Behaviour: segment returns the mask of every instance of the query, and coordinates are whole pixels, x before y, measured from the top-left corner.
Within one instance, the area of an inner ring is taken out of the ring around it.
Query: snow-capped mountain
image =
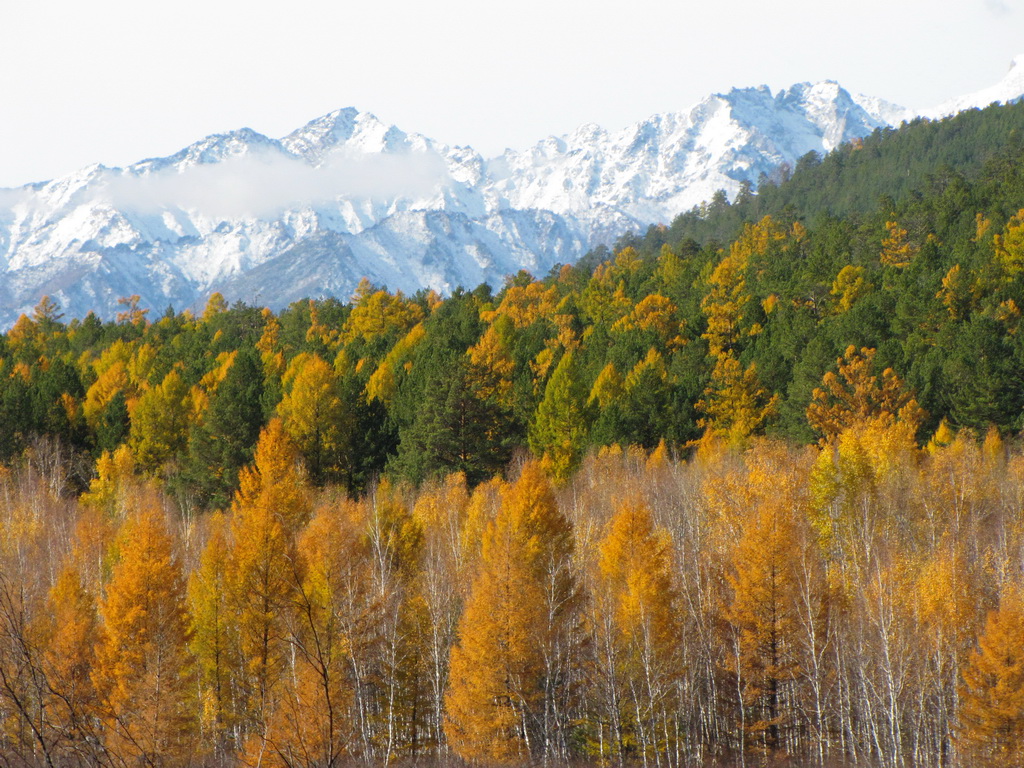
[[[369,113],[346,109],[330,113],[277,140],[248,129],[208,137],[168,157],[148,159],[124,168],[89,167],[67,177],[0,192],[0,328],[10,325],[47,293],[60,303],[68,317],[81,317],[91,310],[108,317],[117,311],[117,298],[138,294],[144,307],[200,307],[210,292],[278,308],[303,297],[349,296],[362,277],[392,289],[449,291],[458,285],[499,284],[505,275],[524,269],[540,275],[627,231],[670,220],[723,188],[728,195],[812,151],[822,152],[913,114],[881,100],[851,95],[833,81],[800,84],[774,94],[765,86],[711,95],[687,111],[660,114],[614,133],[588,124],[567,136],[547,138],[529,149],[486,159],[470,147],[451,147],[383,123]],[[1024,95],[1024,57],[997,87],[942,108],[949,111]]]
[[[921,116],[935,119],[955,114],[962,111],[974,108],[984,108],[993,103],[1012,103],[1024,97],[1024,54],[1020,54],[1013,59],[1005,76],[996,84],[980,91],[947,101],[937,107],[919,112]]]

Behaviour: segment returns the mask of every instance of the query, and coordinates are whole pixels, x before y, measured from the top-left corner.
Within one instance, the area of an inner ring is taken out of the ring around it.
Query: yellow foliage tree
[[[254,736],[253,749],[262,749],[267,726],[273,716],[280,684],[286,672],[289,658],[287,625],[301,574],[299,561],[295,552],[295,536],[309,519],[310,506],[295,451],[279,419],[273,419],[263,431],[256,448],[254,466],[242,470],[231,519],[232,548],[229,578],[231,609],[235,616],[241,654],[246,667],[239,682],[244,714],[243,729]]]
[[[192,406],[189,388],[176,370],[171,370],[160,385],[149,390],[142,395],[131,415],[131,422],[129,444],[139,467],[144,470],[155,471],[187,449],[189,418]]]
[[[261,313],[264,321],[264,326],[259,340],[256,345],[256,349],[260,352],[265,374],[271,377],[282,377],[285,371],[285,358],[280,339],[281,327],[280,322],[271,310],[264,308]]]
[[[611,733],[597,742],[605,745],[607,753],[620,759],[656,759],[656,753],[672,749],[663,737],[672,712],[671,694],[682,670],[679,616],[672,570],[672,541],[667,531],[655,526],[651,511],[645,503],[634,500],[619,504],[597,547],[598,558],[594,599],[596,650],[605,710],[597,722],[609,724]]]
[[[613,325],[629,314],[633,307],[633,303],[626,294],[624,282],[618,280],[616,270],[603,264],[597,267],[580,299],[581,305],[588,315],[596,323],[609,326]]]
[[[571,529],[557,508],[542,470],[535,462],[525,466],[520,479],[503,493],[501,509],[484,531],[479,565],[458,629],[458,642],[451,650],[449,686],[445,698],[446,709],[445,730],[451,747],[462,759],[500,764],[520,764],[530,756],[531,737],[536,735],[537,706],[545,701],[544,673],[558,663],[549,657],[552,642],[564,629],[574,605],[572,580],[565,568],[572,549]]]
[[[87,424],[95,431],[99,426],[102,413],[119,392],[127,392],[129,388],[129,379],[126,364],[119,359],[104,370],[87,391],[85,400],[83,404],[83,411]]]
[[[101,511],[109,517],[120,517],[125,513],[132,488],[135,465],[131,451],[127,445],[122,445],[111,454],[104,450],[96,464],[97,477],[90,481],[89,491],[79,498],[83,505]]]
[[[707,329],[703,336],[708,342],[711,356],[720,357],[734,348],[741,335],[740,324],[750,297],[746,290],[746,272],[751,258],[766,254],[772,244],[785,240],[787,234],[785,229],[773,221],[768,215],[756,224],[747,224],[739,238],[731,245],[729,253],[719,263],[708,279],[710,290],[701,303],[707,319]]]
[[[708,438],[721,438],[730,446],[742,446],[748,438],[762,429],[765,423],[775,412],[778,396],[769,394],[758,381],[755,362],[750,364],[745,370],[731,352],[719,356],[713,369],[711,385],[706,389],[704,399],[697,403],[697,408],[706,415],[699,423]]]
[[[680,346],[682,342],[680,335],[683,326],[676,318],[677,307],[668,298],[655,293],[646,296],[636,305],[628,315],[622,318],[612,326],[611,331],[625,333],[652,332],[663,348]]]
[[[1024,764],[1024,608],[1018,591],[1011,587],[1004,591],[998,610],[990,612],[976,650],[970,654],[961,672],[963,683],[960,691],[961,705],[959,716],[960,725],[956,733],[957,747],[967,764],[981,768],[1011,768]]]
[[[96,690],[92,679],[99,636],[99,625],[94,596],[86,589],[80,572],[72,561],[64,565],[48,595],[46,616],[42,618],[40,637],[43,645],[50,688],[55,693],[51,714],[56,726],[72,743],[86,741],[92,736],[90,724],[97,711]]]
[[[602,370],[595,380],[588,397],[588,405],[596,404],[603,410],[621,397],[624,391],[624,383],[613,362],[609,362]]]
[[[471,377],[474,383],[474,389],[481,400],[491,400],[504,408],[512,408],[514,404],[512,393],[512,378],[515,368],[515,364],[504,338],[497,325],[491,324],[476,344],[468,350]]]
[[[501,302],[496,309],[483,312],[480,317],[486,322],[492,324],[500,317],[507,316],[512,322],[515,328],[526,328],[538,320],[553,318],[558,302],[558,286],[545,287],[543,283],[532,279],[526,285],[510,285],[506,290]]]
[[[194,707],[190,699],[192,691],[186,648],[188,633],[184,578],[160,509],[151,505],[127,520],[119,539],[120,561],[115,567],[99,609],[103,621],[93,677],[100,699],[107,748],[125,762],[147,765],[175,765],[187,762],[194,732]]]
[[[833,283],[830,292],[832,296],[836,298],[836,314],[842,314],[850,310],[857,301],[871,290],[871,285],[864,277],[865,269],[861,266],[846,265],[841,269]]]
[[[316,355],[301,355],[293,359],[284,378],[286,390],[277,410],[283,420],[284,428],[304,458],[311,478],[315,482],[321,482],[329,477],[342,477],[345,473],[353,425],[353,417],[341,394],[341,379],[332,367]]]
[[[347,754],[357,751],[358,736],[353,692],[349,672],[354,666],[353,651],[366,644],[365,629],[373,603],[367,593],[372,589],[369,574],[370,557],[361,530],[364,521],[361,514],[352,514],[357,507],[325,507],[318,512],[299,538],[298,552],[305,565],[305,572],[296,596],[295,671],[284,680],[280,702],[269,725],[268,751],[284,766],[310,766],[335,765]]]
[[[768,444],[749,456],[745,503],[750,505],[740,521],[740,535],[732,552],[727,580],[733,594],[724,614],[734,634],[728,669],[736,676],[741,698],[741,725],[747,747],[768,755],[784,751],[795,724],[796,684],[801,671],[802,635],[814,630],[815,610],[807,618],[813,626],[806,626],[799,607],[816,597],[813,585],[820,581],[820,575],[807,579],[814,562],[814,548],[805,533],[806,481],[802,467],[793,465],[785,455]]]
[[[239,704],[236,692],[242,672],[237,630],[232,609],[230,589],[231,553],[227,524],[223,514],[218,511],[208,520],[209,534],[197,568],[191,575],[188,585],[190,613],[190,649],[195,660],[199,681],[200,717],[204,739],[216,755],[224,755],[233,749],[231,733],[239,721]]]
[[[971,310],[975,297],[975,287],[970,280],[970,276],[966,274],[959,264],[950,268],[942,280],[941,288],[935,296],[940,299],[953,320],[963,320]]]
[[[357,338],[369,341],[396,331],[407,331],[423,319],[423,310],[418,304],[406,300],[400,291],[393,295],[384,290],[374,290],[370,282],[363,277],[354,295],[353,308],[342,330],[341,340],[347,344]]]
[[[880,253],[880,260],[883,265],[898,268],[903,268],[909,265],[917,255],[918,249],[911,245],[907,230],[903,229],[896,221],[887,221],[885,225],[886,229],[886,235],[882,241],[882,249]]]
[[[924,415],[911,391],[891,368],[884,369],[880,378],[870,372],[876,350],[867,348],[857,349],[851,345],[837,362],[838,372],[827,372],[823,378],[823,386],[814,390],[807,411],[808,422],[813,429],[823,435],[824,442],[832,441],[846,429],[873,421],[886,425],[899,421],[916,431]]]
[[[1005,278],[1011,278],[1020,273],[1024,268],[1024,209],[1020,209],[1007,223],[1002,234],[997,234],[993,238],[996,262]]]
[[[367,402],[376,399],[390,407],[398,385],[398,371],[410,369],[413,352],[426,335],[424,326],[422,322],[416,325],[395,344],[368,380],[365,388]]]

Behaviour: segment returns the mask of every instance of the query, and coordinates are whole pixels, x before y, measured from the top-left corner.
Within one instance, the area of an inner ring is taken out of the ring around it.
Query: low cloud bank
[[[145,214],[174,209],[196,210],[212,218],[271,217],[293,208],[320,204],[339,199],[389,201],[398,198],[413,199],[430,197],[451,181],[442,158],[434,154],[371,155],[351,156],[338,153],[321,166],[314,167],[301,160],[284,155],[258,154],[230,158],[217,163],[191,166],[181,171],[167,169],[144,176],[112,175],[97,192],[97,198],[120,210],[130,210]]]

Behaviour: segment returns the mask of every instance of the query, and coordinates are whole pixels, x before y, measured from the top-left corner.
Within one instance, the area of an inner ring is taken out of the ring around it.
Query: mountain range
[[[812,151],[824,154],[842,143],[919,116],[935,118],[1024,96],[1024,56],[1018,56],[997,85],[928,110],[912,111],[875,98],[851,94],[835,82],[801,83],[776,93],[764,86],[708,96],[687,111],[658,114],[614,133],[589,123],[569,135],[548,138],[527,149],[486,159],[470,147],[452,147],[381,122],[374,115],[351,108],[332,112],[277,140],[248,129],[209,136],[168,157],[148,159],[120,169],[94,165],[60,179],[0,191],[0,327],[8,327],[47,293],[62,306],[66,317],[114,316],[120,298],[138,294],[143,308],[199,308],[214,290],[228,298],[279,308],[303,297],[349,297],[361,278],[409,293],[429,287],[445,294],[459,285],[496,284],[522,268],[539,275],[627,232],[670,220],[722,190],[731,197]]]

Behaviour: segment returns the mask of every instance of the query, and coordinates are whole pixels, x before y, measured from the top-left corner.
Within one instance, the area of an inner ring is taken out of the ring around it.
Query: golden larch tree
[[[187,449],[191,404],[190,390],[176,369],[166,375],[161,384],[145,392],[140,398],[131,414],[130,445],[136,461],[140,468],[150,471],[157,471],[164,464]]]
[[[851,345],[846,349],[843,357],[837,360],[838,371],[825,373],[821,388],[814,389],[807,411],[808,424],[817,432],[823,435],[823,441],[830,442],[846,429],[876,421],[885,427],[898,421],[908,426],[913,433],[922,420],[923,414],[911,390],[892,368],[885,368],[879,377],[871,372],[876,350],[868,348],[857,349]]]
[[[102,625],[92,680],[99,694],[105,741],[110,751],[126,762],[148,765],[174,765],[187,762],[194,733],[194,701],[187,651],[188,631],[184,578],[161,509],[152,502],[126,521],[119,537],[120,560],[114,568],[100,607]]]
[[[785,751],[797,723],[795,715],[796,688],[801,672],[803,636],[810,633],[798,607],[817,591],[804,583],[816,553],[806,529],[806,468],[772,444],[759,445],[747,458],[748,509],[740,523],[740,536],[732,552],[726,578],[733,594],[723,614],[730,628],[729,671],[736,676],[741,699],[741,724],[746,747],[770,756]]]
[[[1009,586],[1003,593],[998,610],[989,613],[982,635],[978,638],[978,647],[969,656],[961,671],[963,682],[960,692],[961,704],[959,715],[960,725],[956,734],[957,747],[967,764],[981,768],[1010,768],[1024,764],[1024,609],[1019,590]]]
[[[246,666],[239,684],[243,704],[243,730],[254,737],[249,746],[259,751],[263,749],[267,726],[273,714],[279,685],[287,672],[290,657],[288,625],[297,587],[301,580],[301,565],[295,550],[295,536],[308,520],[310,511],[305,482],[298,464],[297,454],[279,419],[273,419],[263,431],[256,448],[254,466],[243,469],[240,475],[240,488],[234,501],[231,524],[232,546],[229,579],[231,607],[237,623],[240,651]]]
[[[285,393],[277,409],[284,422],[284,428],[302,455],[312,479],[319,482],[329,477],[337,478],[344,475],[353,425],[353,417],[342,396],[340,377],[332,367],[316,355],[299,355],[292,361],[284,377]]]
[[[93,723],[97,710],[96,690],[92,679],[99,636],[99,624],[95,598],[84,586],[81,573],[72,560],[62,567],[47,597],[47,614],[39,619],[38,637],[43,649],[48,684],[52,694],[49,716],[62,741],[70,747],[95,741]]]
[[[680,656],[680,624],[673,573],[673,551],[671,537],[665,529],[656,526],[650,508],[638,498],[616,504],[616,510],[597,546],[598,557],[594,593],[594,614],[595,646],[605,710],[599,720],[609,724],[611,732],[608,737],[598,734],[598,744],[604,746],[604,753],[621,759],[655,759],[658,752],[669,749],[663,734],[676,729],[666,726],[672,716],[671,693],[683,667]]]
[[[191,575],[188,585],[191,633],[190,646],[199,678],[200,720],[204,745],[218,754],[231,750],[231,731],[238,724],[239,704],[237,697],[238,681],[242,676],[242,663],[239,650],[236,617],[232,611],[230,587],[231,547],[227,523],[222,513],[213,514],[207,522],[209,534],[197,568]]]
[[[295,666],[293,673],[285,678],[279,704],[269,724],[268,753],[286,766],[336,766],[342,757],[358,751],[360,718],[354,706],[353,677],[365,685],[358,675],[351,675],[354,648],[366,642],[361,632],[371,611],[369,565],[370,557],[362,531],[365,513],[356,503],[321,508],[299,537],[298,550],[305,566],[302,582],[296,594],[295,629],[294,634]]]
[[[553,644],[571,621],[575,591],[572,576],[565,568],[572,549],[571,528],[557,506],[543,472],[535,461],[525,466],[519,479],[502,493],[502,506],[483,532],[479,565],[458,629],[458,641],[451,651],[449,687],[445,699],[446,708],[445,731],[452,749],[463,759],[498,764],[519,764],[531,755],[531,741],[546,724],[538,720],[538,709],[560,692],[546,688],[546,673],[552,673],[564,661],[551,656]]]

